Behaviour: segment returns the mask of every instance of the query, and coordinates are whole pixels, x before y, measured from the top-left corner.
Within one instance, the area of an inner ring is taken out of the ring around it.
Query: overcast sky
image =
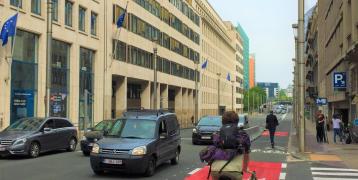
[[[293,35],[292,24],[297,22],[298,10],[298,0],[208,0],[218,13],[219,13],[223,20],[231,20],[235,26],[239,22],[244,28],[250,39],[250,53],[254,53],[256,57],[256,82],[278,82],[281,88],[287,88],[288,84],[292,84],[293,74],[292,76],[293,66],[292,58],[294,57],[294,39]],[[305,11],[312,7],[316,2],[316,0],[306,0]]]

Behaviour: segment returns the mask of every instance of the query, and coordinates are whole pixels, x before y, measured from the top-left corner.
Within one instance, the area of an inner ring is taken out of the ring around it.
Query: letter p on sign
[[[346,88],[346,73],[344,72],[335,72],[333,76],[334,86],[334,88]]]

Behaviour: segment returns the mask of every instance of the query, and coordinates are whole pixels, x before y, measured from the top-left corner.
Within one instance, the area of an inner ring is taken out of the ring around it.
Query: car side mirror
[[[49,128],[45,128],[44,127],[43,132],[49,132],[53,129]]]
[[[168,137],[167,133],[161,133],[160,135],[160,139],[166,139]]]
[[[86,131],[88,132],[93,131],[93,128],[87,128]]]

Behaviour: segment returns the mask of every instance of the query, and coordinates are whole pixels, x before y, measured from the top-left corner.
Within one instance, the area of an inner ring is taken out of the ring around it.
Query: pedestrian
[[[316,123],[317,137],[317,142],[319,143],[323,143],[324,141],[324,122],[325,124],[324,119],[325,119],[323,114],[321,112],[318,116]]]
[[[342,142],[341,127],[342,120],[339,117],[339,115],[335,114],[333,117],[332,121],[333,125],[334,136],[333,139],[335,144],[336,142],[336,136],[338,135],[340,138],[340,142]]]
[[[269,115],[267,115],[266,120],[266,129],[268,129],[270,134],[270,138],[271,146],[273,149],[275,145],[274,141],[274,138],[276,130],[276,127],[279,125],[278,120],[276,116],[277,115],[274,115],[272,110],[271,110]]]

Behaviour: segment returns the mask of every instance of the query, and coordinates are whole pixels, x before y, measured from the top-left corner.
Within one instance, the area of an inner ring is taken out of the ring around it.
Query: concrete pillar
[[[189,117],[188,115],[189,119],[189,125],[192,125],[192,117],[194,117],[195,109],[195,100],[193,95],[194,91],[195,90],[189,89],[188,92],[188,109]]]
[[[142,88],[141,95],[141,107],[145,108],[146,109],[150,109],[151,105],[151,94],[150,89],[151,91],[151,85],[150,81],[146,81],[141,84],[141,90]]]
[[[355,42],[353,41],[358,41],[358,29],[356,28],[356,24],[358,21],[358,1],[354,0],[352,1],[351,2],[351,6],[352,10],[351,8],[352,22],[351,21],[352,25],[352,41]]]
[[[187,117],[189,117],[188,110],[189,110],[188,105],[189,105],[188,100],[189,100],[188,97],[188,89],[184,88],[182,88],[182,101],[183,99],[182,106],[182,110],[183,112],[182,119],[184,127],[188,127],[189,118]]]
[[[182,111],[183,113],[182,106],[182,100],[183,102],[182,93],[182,88],[179,87],[175,89],[175,113],[176,113],[181,127],[183,127],[183,122]]]
[[[122,77],[116,81],[117,85],[116,84],[115,98],[116,96],[115,103],[115,117],[121,117],[123,112],[127,109],[127,77]]]
[[[166,84],[160,84],[159,88],[160,90],[160,98],[159,105],[160,103],[162,104],[161,108],[165,109],[169,108],[169,105],[168,100],[169,102],[168,95],[168,85]]]

